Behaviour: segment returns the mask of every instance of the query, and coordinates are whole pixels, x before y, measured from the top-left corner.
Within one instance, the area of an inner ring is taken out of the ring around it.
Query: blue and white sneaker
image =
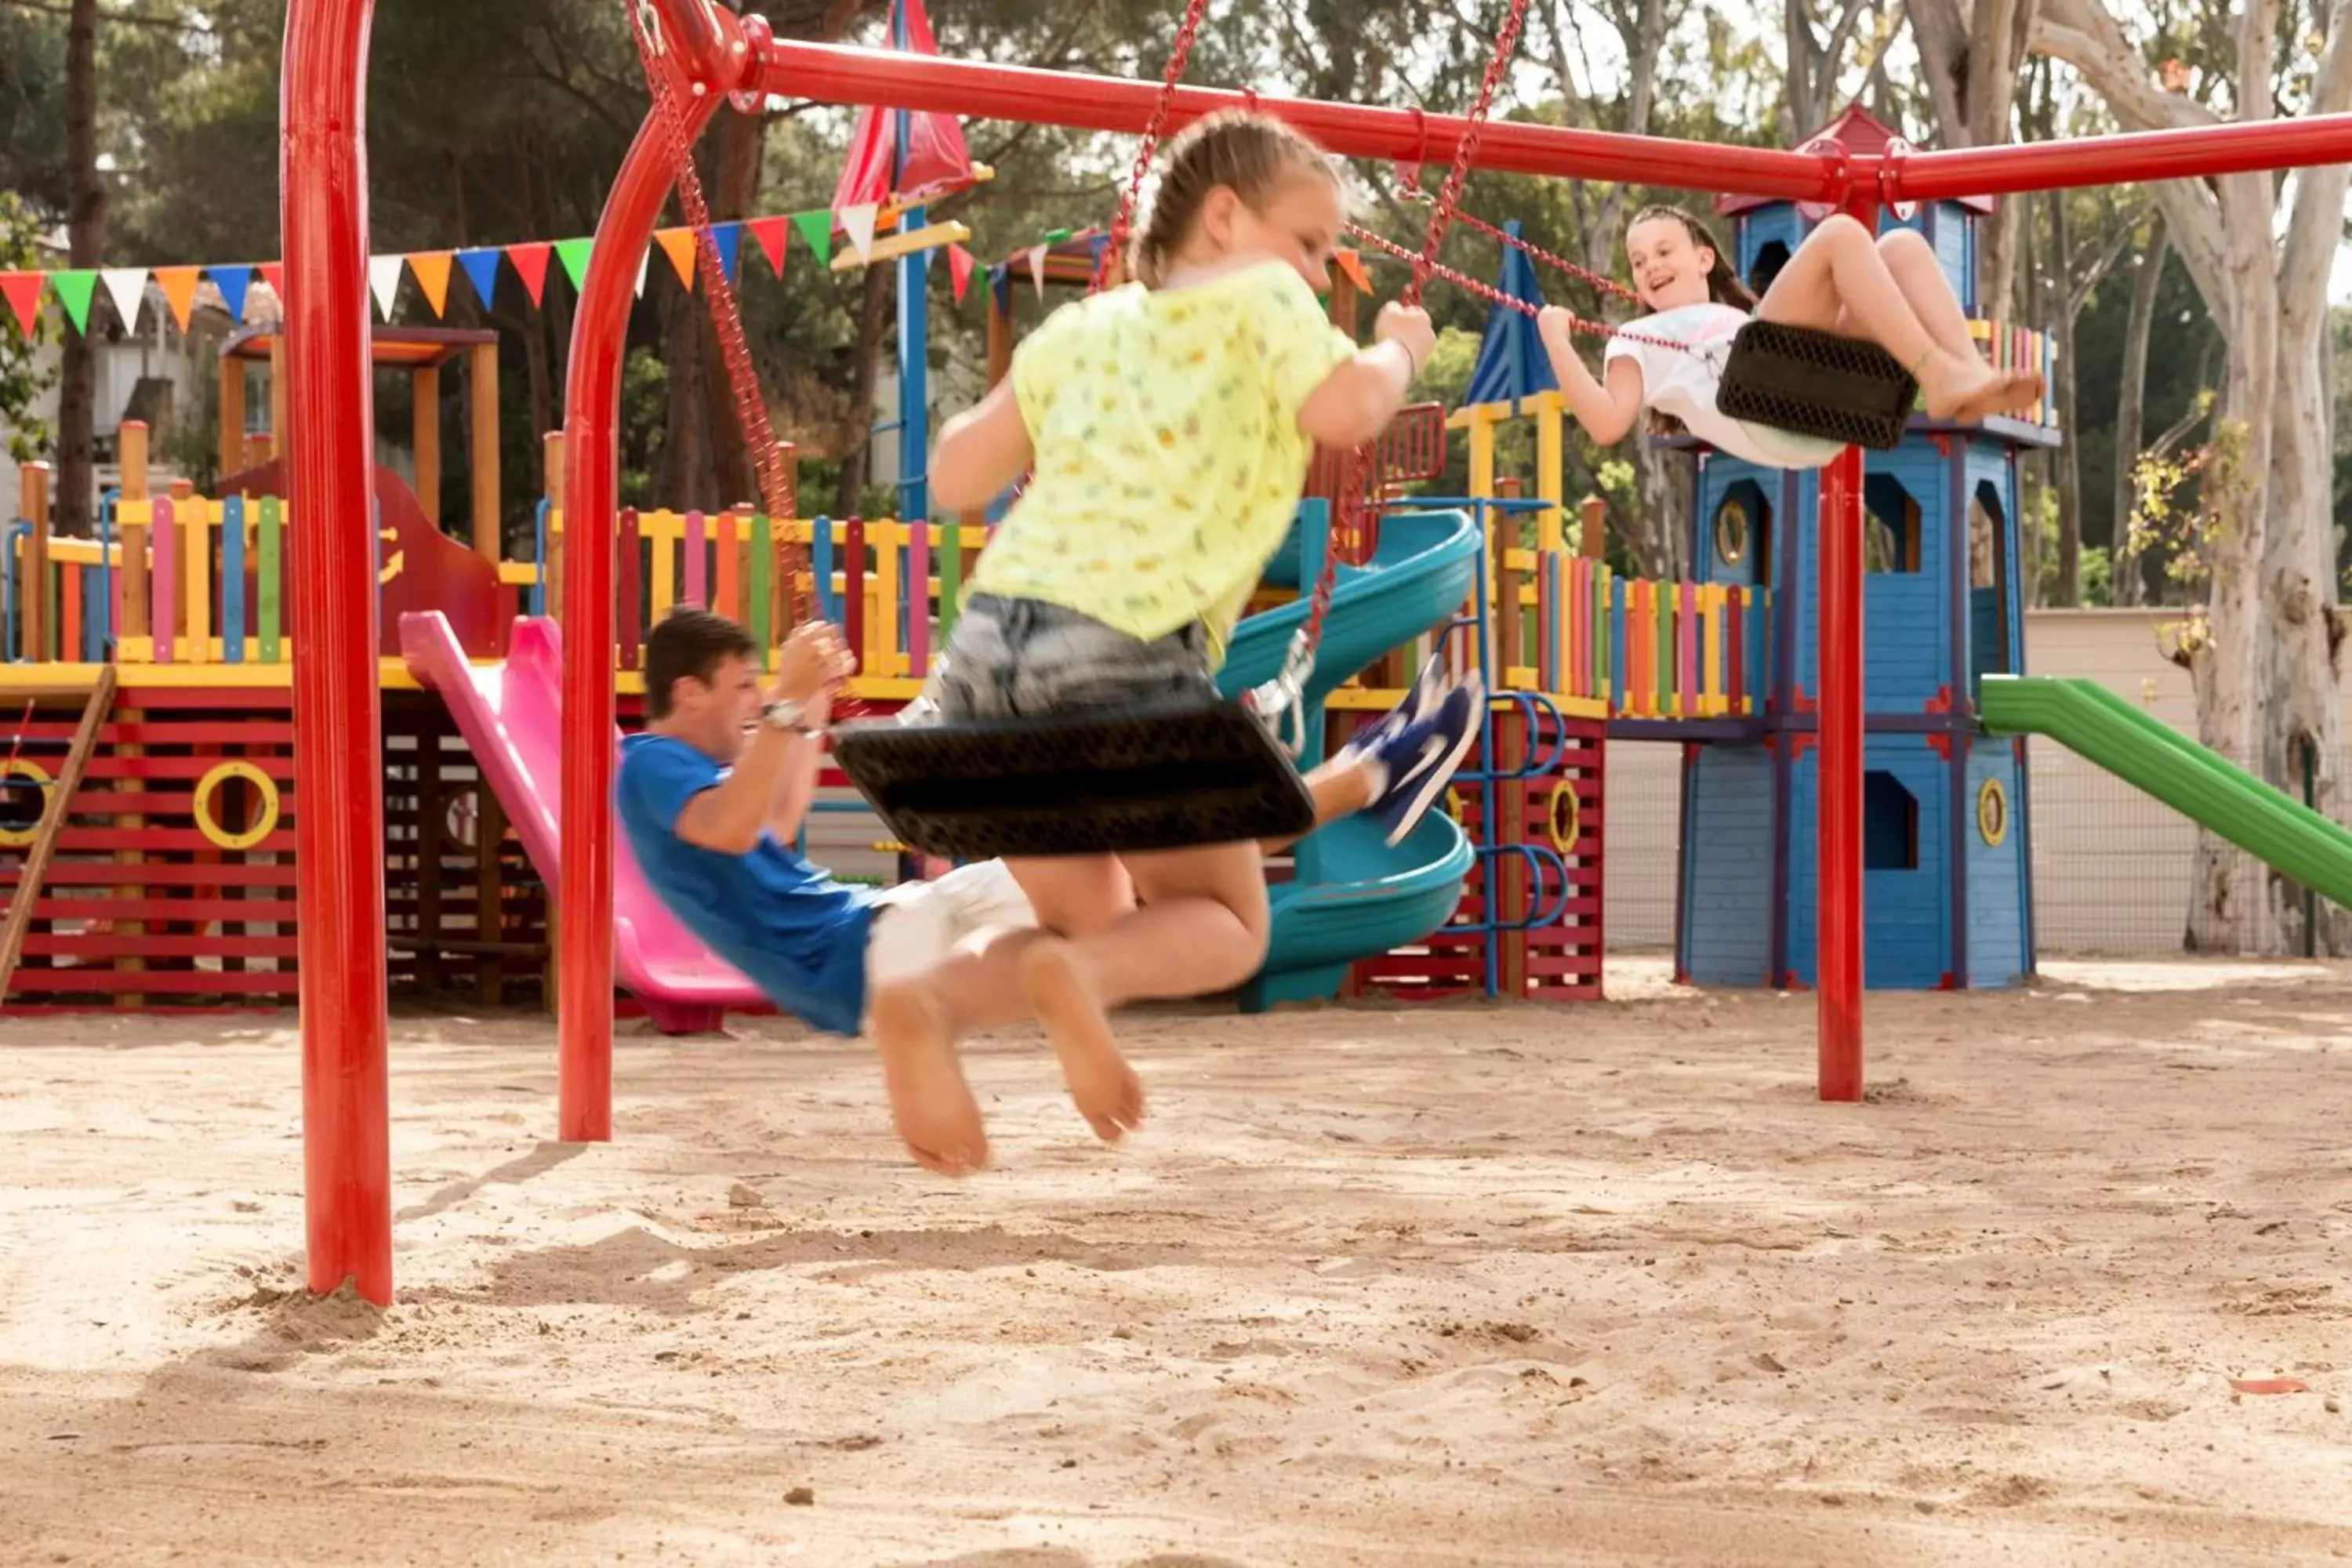
[[[1402,727],[1380,747],[1376,758],[1387,773],[1384,786],[1369,809],[1387,825],[1386,844],[1399,845],[1418,825],[1442,796],[1479,733],[1486,702],[1482,679],[1473,670],[1453,686],[1429,719]]]
[[[1339,755],[1380,751],[1404,729],[1431,720],[1454,686],[1443,648],[1426,660],[1404,701],[1349,740],[1342,747]]]

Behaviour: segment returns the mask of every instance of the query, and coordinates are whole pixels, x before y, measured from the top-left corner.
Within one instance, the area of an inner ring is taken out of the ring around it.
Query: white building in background
[[[151,429],[151,472],[160,479],[172,478],[170,435],[179,421],[199,419],[215,364],[215,350],[233,325],[218,291],[209,281],[200,284],[187,334],[181,332],[160,287],[147,284],[135,329],[125,330],[105,289],[97,289],[89,315],[95,353],[94,431],[100,496],[119,482],[119,431],[124,420],[143,419]],[[34,416],[55,432],[62,343],[54,334],[42,345],[44,379],[49,384],[33,408]],[[21,512],[20,479],[14,462],[0,461],[0,520],[15,519]],[[256,279],[247,312],[249,321],[276,316],[278,304],[266,284]],[[247,399],[247,423],[266,429],[268,402]],[[45,309],[60,330],[70,332],[53,297],[45,300]],[[62,263],[62,241],[44,245],[45,261]],[[0,453],[12,431],[0,426]],[[55,462],[54,439],[43,455]]]

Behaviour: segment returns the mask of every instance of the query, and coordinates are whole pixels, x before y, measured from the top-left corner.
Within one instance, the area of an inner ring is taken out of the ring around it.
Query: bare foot
[[[1974,355],[1961,356],[1938,349],[1922,369],[1921,381],[1927,412],[1932,418],[1962,422],[1977,419],[2002,405],[2003,379],[1988,363]]]
[[[1021,978],[1024,995],[1055,1047],[1076,1106],[1100,1139],[1115,1144],[1143,1121],[1144,1093],[1140,1079],[1119,1053],[1103,1010],[1074,964],[1074,954],[1067,942],[1050,940],[1038,942],[1022,956]]]
[[[1998,370],[1975,356],[1961,357],[1938,352],[1923,383],[1927,412],[1931,417],[1969,424],[1996,414],[2021,415],[2030,410],[2042,395],[2044,379],[2039,372],[2027,370]]]
[[[897,1130],[916,1162],[925,1168],[953,1178],[969,1174],[987,1165],[989,1152],[979,1108],[961,1070],[950,1023],[940,1005],[919,982],[880,987],[872,999],[872,1018]]]
[[[2012,370],[2002,374],[2002,394],[1995,410],[2022,416],[2028,414],[2042,397],[2045,383],[2042,372],[2030,370]]]

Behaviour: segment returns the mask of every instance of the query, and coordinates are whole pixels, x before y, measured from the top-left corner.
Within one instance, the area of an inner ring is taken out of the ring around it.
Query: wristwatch
[[[807,704],[803,700],[781,700],[766,703],[761,711],[764,721],[772,728],[810,737],[815,736],[819,731],[806,722]]]

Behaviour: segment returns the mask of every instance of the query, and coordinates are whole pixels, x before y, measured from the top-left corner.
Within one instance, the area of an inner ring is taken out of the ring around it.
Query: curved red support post
[[[281,212],[285,265],[292,622],[305,629],[293,669],[294,773],[303,807],[296,812],[299,916],[297,928],[304,1112],[308,1286],[326,1293],[351,1280],[364,1299],[384,1305],[392,1297],[387,1053],[383,788],[379,710],[377,571],[371,529],[321,525],[370,516],[373,471],[372,379],[368,320],[364,86],[373,0],[289,0],[281,105]]]
[[[577,312],[568,373],[563,528],[563,760],[560,807],[562,908],[558,941],[559,1136],[566,1142],[600,1142],[611,1139],[614,953],[614,518],[617,505],[617,437],[623,353],[637,268],[674,180],[666,135],[650,116],[628,151],[600,220]],[[690,143],[717,109],[718,94],[679,95]]]

